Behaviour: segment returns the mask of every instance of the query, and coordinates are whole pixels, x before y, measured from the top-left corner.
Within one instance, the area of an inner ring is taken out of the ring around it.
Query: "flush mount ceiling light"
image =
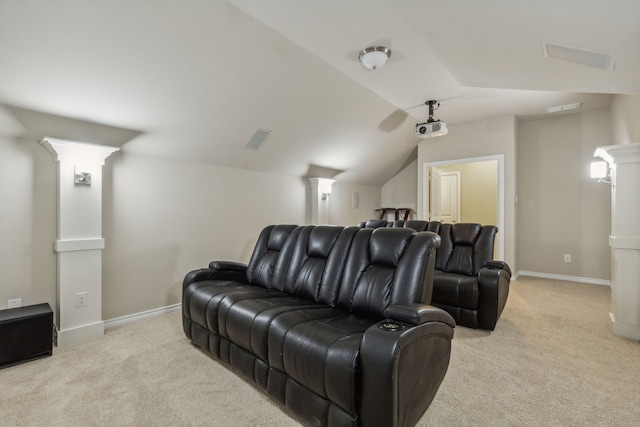
[[[362,50],[359,55],[359,60],[366,68],[374,70],[384,65],[391,56],[391,50],[385,47],[381,46],[372,46],[374,47],[369,47]]]

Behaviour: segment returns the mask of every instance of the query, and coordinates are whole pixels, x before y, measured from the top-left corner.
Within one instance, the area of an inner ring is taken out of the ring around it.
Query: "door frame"
[[[486,161],[497,160],[498,176],[497,184],[498,224],[498,249],[496,258],[504,261],[505,239],[505,194],[504,171],[504,154],[493,155],[469,158],[465,158],[442,161],[423,163],[423,176],[425,180],[423,187],[422,213],[427,221],[430,192],[430,186],[427,180],[430,176],[430,168],[439,166],[463,163],[470,163]]]

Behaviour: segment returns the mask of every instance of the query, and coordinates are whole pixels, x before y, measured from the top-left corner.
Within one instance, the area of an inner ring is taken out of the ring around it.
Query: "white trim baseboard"
[[[575,282],[607,286],[611,286],[610,280],[599,279],[593,278],[574,276],[564,275],[545,273],[526,271],[519,270],[513,278],[513,280],[517,280],[518,276],[526,276],[540,278]]]
[[[59,348],[75,344],[82,341],[92,338],[100,337],[104,335],[105,323],[106,322],[101,321],[93,323],[79,326],[63,330],[59,330],[57,333],[57,345]]]
[[[171,305],[137,313],[132,314],[123,316],[105,321],[104,324],[105,329],[107,329],[144,319],[160,315],[171,312],[180,310],[182,305],[180,302],[175,304]]]

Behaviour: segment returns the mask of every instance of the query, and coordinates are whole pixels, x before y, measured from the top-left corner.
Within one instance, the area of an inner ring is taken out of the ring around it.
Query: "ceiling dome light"
[[[374,70],[384,65],[391,56],[391,50],[385,47],[381,46],[375,46],[373,47],[369,47],[362,50],[359,55],[359,60],[366,68]]]

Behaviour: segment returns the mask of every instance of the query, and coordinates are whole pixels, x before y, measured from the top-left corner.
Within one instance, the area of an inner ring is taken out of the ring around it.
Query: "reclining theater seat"
[[[407,229],[318,226],[270,226],[262,232],[248,266],[236,263],[211,263],[209,268],[187,273],[183,286],[183,319],[185,334],[204,351],[226,363],[311,424],[331,426],[382,425],[414,425],[431,403],[448,367],[454,323],[445,311],[419,302],[430,300],[436,251],[440,239],[435,233],[420,233]]]
[[[257,297],[240,301],[231,300],[221,304],[218,317],[220,336],[248,351],[262,360],[269,361],[269,344],[273,337],[269,336],[268,330],[275,325],[274,320],[292,319],[294,313],[303,313],[303,321],[320,316],[334,315],[337,311],[328,304],[335,301],[338,284],[336,277],[341,277],[347,252],[358,229],[355,227],[347,228],[327,226],[305,226],[297,233],[294,247],[286,268],[278,268],[287,273],[278,287],[282,292]],[[220,359],[230,363],[229,356],[222,353]],[[288,333],[287,328],[279,331]],[[274,355],[279,362],[279,355]]]
[[[201,348],[208,348],[210,352],[219,355],[219,345],[217,324],[217,302],[230,295],[251,296],[258,294],[273,293],[268,291],[272,286],[274,270],[279,258],[285,258],[290,256],[296,236],[301,228],[295,225],[278,225],[267,227],[261,232],[248,265],[234,262],[214,261],[209,264],[209,268],[195,270],[188,273],[183,281],[183,329],[188,338]],[[210,304],[216,312],[207,313],[206,309]],[[280,256],[284,248],[284,255]]]
[[[442,224],[440,228],[441,245],[437,253],[433,289],[432,304],[445,310],[453,316],[457,324],[474,328],[493,330],[502,312],[507,300],[511,275],[511,271],[506,263],[493,260],[494,240],[498,227],[476,224],[458,223],[456,224]]]

